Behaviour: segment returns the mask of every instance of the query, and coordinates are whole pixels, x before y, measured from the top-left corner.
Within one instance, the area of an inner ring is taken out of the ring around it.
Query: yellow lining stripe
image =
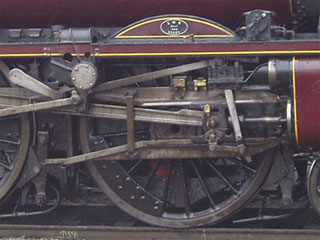
[[[293,4],[292,0],[289,0],[290,9],[290,13],[293,14]]]
[[[170,52],[166,53],[162,52],[156,53],[97,53],[93,56],[102,57],[125,56],[174,56],[195,55],[241,55],[260,54],[264,54],[268,55],[275,54],[320,54],[320,50],[301,50],[293,51],[295,50],[291,51],[248,51],[228,52]]]
[[[140,38],[186,38],[191,36],[189,35],[176,35],[176,36],[158,35],[152,36],[154,35],[143,35],[139,36],[126,36],[114,37],[117,38],[135,39]],[[228,38],[232,36],[227,35],[193,35],[193,37],[198,38]]]
[[[98,57],[103,57],[124,56],[173,56],[196,55],[240,55],[263,54],[267,55],[278,54],[320,54],[320,50],[293,50],[289,51],[251,51],[217,52],[167,52],[145,53],[95,53],[91,55]],[[62,56],[66,53],[41,53],[37,54],[33,53],[19,54],[13,53],[15,54],[0,54],[0,57],[57,57]],[[85,53],[72,53],[71,56],[85,56]]]
[[[236,37],[232,33],[224,29],[223,28],[211,23],[197,19],[182,17],[176,17],[172,16],[174,17],[168,17],[153,19],[148,21],[142,22],[131,27],[118,34],[115,38],[146,38],[146,36],[122,36],[132,30],[144,25],[155,22],[159,21],[163,21],[171,19],[176,19],[194,22],[201,23],[209,26],[219,30],[227,34],[223,37]],[[162,36],[147,36],[148,38],[157,37],[164,37]],[[215,35],[205,35],[208,36],[217,36]],[[198,37],[203,35],[195,35],[198,36]],[[173,36],[166,36],[169,37],[175,37]],[[183,37],[181,36],[175,36],[178,37]],[[216,35],[219,36],[221,35]]]
[[[15,54],[0,54],[0,57],[57,57],[62,56],[66,53],[41,53],[37,54],[33,53],[19,54],[13,53]],[[70,54],[73,56],[85,56],[84,52],[79,54]]]
[[[293,87],[294,103],[294,121],[295,129],[296,143],[299,144],[299,136],[298,132],[297,115],[297,103],[296,86],[296,77],[295,60],[296,60],[295,57],[293,57],[292,62],[292,71],[293,83]]]

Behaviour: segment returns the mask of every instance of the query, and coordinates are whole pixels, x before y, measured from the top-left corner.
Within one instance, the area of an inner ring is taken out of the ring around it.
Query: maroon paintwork
[[[109,27],[114,26],[116,27],[125,26],[141,19],[153,16],[167,14],[187,14],[207,18],[228,26],[241,17],[244,12],[254,9],[277,10],[279,22],[286,22],[290,16],[290,0],[29,0],[0,0],[0,28],[48,27],[57,24],[61,24],[70,27],[87,27],[94,26]]]
[[[296,90],[296,105],[298,137],[298,143],[303,146],[313,146],[320,147],[320,126],[319,122],[320,116],[320,107],[319,103],[320,91],[320,69],[319,71],[320,58],[297,58],[295,62]]]
[[[188,36],[192,35],[196,37],[202,35],[216,37],[214,36],[227,37],[233,37],[236,35],[233,32],[227,29],[223,26],[209,25],[208,26],[206,21],[200,22],[195,22],[191,20],[203,20],[201,19],[186,18],[182,17],[183,21],[187,24],[188,28],[186,32],[179,36]],[[122,38],[130,37],[139,38],[144,38],[146,35],[150,37],[170,37],[161,31],[161,24],[165,22],[162,17],[153,19],[152,18],[152,22],[145,21],[148,23],[142,25],[136,24],[140,26],[131,29],[132,25],[129,29],[124,28],[122,32],[117,35],[116,38],[120,36]],[[174,17],[171,17],[173,20],[175,15],[171,15]],[[181,19],[181,16],[176,18]]]
[[[97,57],[119,57],[152,56],[203,55],[209,56],[222,55],[226,56],[235,55],[240,55],[244,56],[253,55],[267,55],[274,56],[285,55],[289,56],[298,55],[320,55],[320,44],[315,41],[301,41],[297,42],[259,42],[241,43],[237,42],[223,43],[183,44],[148,44],[130,45],[108,44],[104,45],[96,44],[77,44],[77,53],[73,44],[20,44],[0,45],[0,57],[13,57],[20,53],[22,57],[35,57],[43,55],[45,57],[63,55],[67,53],[84,55],[87,52],[89,52]]]

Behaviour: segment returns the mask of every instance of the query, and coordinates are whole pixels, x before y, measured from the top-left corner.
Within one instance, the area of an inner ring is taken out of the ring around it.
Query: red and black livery
[[[1,2],[0,20],[0,199],[5,207],[9,199],[17,203],[13,209],[0,206],[0,218],[44,214],[58,207],[61,195],[69,203],[78,198],[85,202],[90,202],[89,192],[98,186],[106,196],[124,211],[146,223],[164,227],[183,228],[214,224],[230,218],[242,208],[248,206],[255,208],[262,199],[266,211],[274,209],[292,212],[304,206],[296,196],[300,196],[299,189],[305,188],[314,209],[320,214],[320,180],[319,165],[320,129],[319,125],[320,109],[318,102],[320,94],[320,40],[319,1],[313,0],[243,0],[239,1],[223,0],[180,0],[170,1],[140,0],[44,1],[36,0],[31,3],[14,0]],[[18,215],[19,211],[31,202],[31,210]],[[35,212],[34,205],[41,209]],[[87,189],[88,195],[81,194]]]

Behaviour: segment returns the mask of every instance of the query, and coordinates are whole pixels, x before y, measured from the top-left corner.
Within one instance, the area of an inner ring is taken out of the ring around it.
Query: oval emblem
[[[188,31],[188,25],[185,21],[178,19],[168,19],[161,24],[160,28],[163,33],[167,35],[173,36],[177,35],[181,35]]]

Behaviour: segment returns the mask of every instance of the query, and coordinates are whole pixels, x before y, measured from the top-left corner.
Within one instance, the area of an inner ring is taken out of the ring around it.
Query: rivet
[[[102,168],[106,169],[108,167],[106,165],[102,165]]]
[[[118,175],[115,176],[116,178],[120,178],[120,176]]]
[[[95,84],[91,83],[90,82],[90,86],[93,86]]]
[[[46,143],[47,142],[47,138],[44,136],[40,136],[39,138],[39,142],[42,144]]]
[[[78,71],[80,69],[77,67],[76,66],[75,71]]]
[[[81,89],[83,89],[83,86],[78,87]]]
[[[161,202],[158,201],[156,201],[155,204],[157,205]]]
[[[135,188],[138,190],[141,188],[138,186]]]
[[[93,76],[96,76],[96,73],[92,73]]]
[[[131,196],[131,199],[134,200],[135,198],[135,196]]]
[[[127,176],[126,181],[130,181],[130,178],[128,177]]]
[[[157,210],[160,208],[157,206],[155,206],[154,209]]]
[[[87,65],[85,65],[86,68],[90,68],[89,67],[88,63]]]
[[[118,186],[119,191],[120,190],[124,188],[120,185],[121,186]]]
[[[144,200],[145,198],[145,196],[141,196],[141,199]]]
[[[36,167],[33,167],[33,171],[36,173],[39,173],[40,169],[38,166],[34,166]]]
[[[72,81],[75,81],[77,79],[74,77],[72,77]]]

